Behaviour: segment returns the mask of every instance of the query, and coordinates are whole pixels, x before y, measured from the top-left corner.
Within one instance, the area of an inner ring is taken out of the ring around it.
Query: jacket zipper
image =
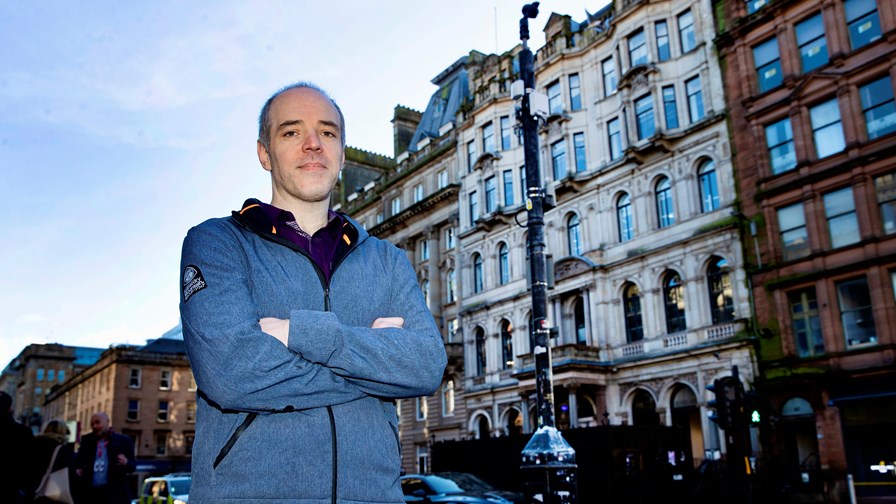
[[[261,237],[285,246],[306,257],[310,262],[317,274],[324,291],[324,312],[331,312],[330,299],[330,286],[322,271],[310,254],[284,239],[260,233],[247,223],[237,218],[233,218],[237,223]],[[332,467],[331,504],[337,504],[338,476],[338,456],[335,417],[331,406],[326,406],[330,423],[332,439],[331,443]],[[255,418],[258,413],[251,413],[237,429],[222,449],[215,461],[213,468],[224,458],[238,439],[245,431]],[[335,274],[336,270],[346,257],[356,249],[360,242],[351,245],[347,252],[336,260],[331,267],[330,278]]]

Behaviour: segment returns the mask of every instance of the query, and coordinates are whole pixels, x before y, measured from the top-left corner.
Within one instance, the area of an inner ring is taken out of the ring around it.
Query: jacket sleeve
[[[181,271],[191,265],[197,274],[181,292],[180,308],[185,344],[198,387],[206,397],[224,410],[265,412],[312,408],[343,403],[365,396],[363,392],[325,366],[309,361],[285,347],[281,342],[262,331],[249,286],[248,261],[235,234],[237,230],[222,221],[211,221],[189,230],[183,244]]]
[[[342,324],[333,313],[298,310],[292,312],[290,324],[289,347],[308,360],[323,365],[370,395],[387,398],[417,397],[432,394],[440,386],[447,359],[441,336],[416,280],[416,276],[405,254],[392,245],[384,244],[386,268],[393,274],[391,285],[375,286],[389,289],[389,311],[381,316],[401,316],[405,320],[402,328],[373,329],[368,327],[355,327]]]

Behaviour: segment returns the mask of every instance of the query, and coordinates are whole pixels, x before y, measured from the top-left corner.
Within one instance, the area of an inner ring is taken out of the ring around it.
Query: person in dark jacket
[[[33,456],[34,436],[30,428],[15,421],[13,417],[12,397],[4,392],[0,392],[0,445],[2,449],[5,469],[0,471],[0,503],[20,504],[26,502],[25,498],[32,490],[28,476],[28,472],[31,466],[31,457]]]
[[[61,420],[55,419],[48,422],[41,433],[35,440],[34,463],[32,473],[32,480],[35,488],[39,485],[47,470],[57,446],[61,446],[57,454],[50,472],[54,472],[63,468],[69,468],[69,476],[70,486],[75,477],[73,464],[75,456],[74,443],[68,442],[69,430],[66,424]],[[54,501],[45,498],[35,498],[34,504],[50,504]]]
[[[78,494],[83,496],[81,502],[95,504],[129,504],[131,500],[131,490],[129,486],[128,475],[135,471],[134,445],[129,437],[113,432],[108,415],[104,412],[97,412],[90,418],[92,432],[82,437],[75,461],[75,472],[79,487]]]

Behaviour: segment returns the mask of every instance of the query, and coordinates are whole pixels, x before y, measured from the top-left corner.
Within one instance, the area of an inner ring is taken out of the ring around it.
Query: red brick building
[[[896,459],[896,273],[896,107],[893,94],[896,80],[896,2],[885,0],[714,1],[719,35],[716,43],[724,75],[745,239],[759,340],[760,377],[756,385],[771,408],[758,432],[770,485],[792,493],[821,495],[827,502],[849,502],[850,477],[857,497],[896,496],[896,472],[885,467]]]

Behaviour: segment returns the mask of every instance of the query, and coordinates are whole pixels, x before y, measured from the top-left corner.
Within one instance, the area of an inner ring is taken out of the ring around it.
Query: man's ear
[[[257,153],[259,160],[261,164],[265,170],[270,172],[271,168],[270,157],[268,152],[265,148],[259,139],[257,142]]]

